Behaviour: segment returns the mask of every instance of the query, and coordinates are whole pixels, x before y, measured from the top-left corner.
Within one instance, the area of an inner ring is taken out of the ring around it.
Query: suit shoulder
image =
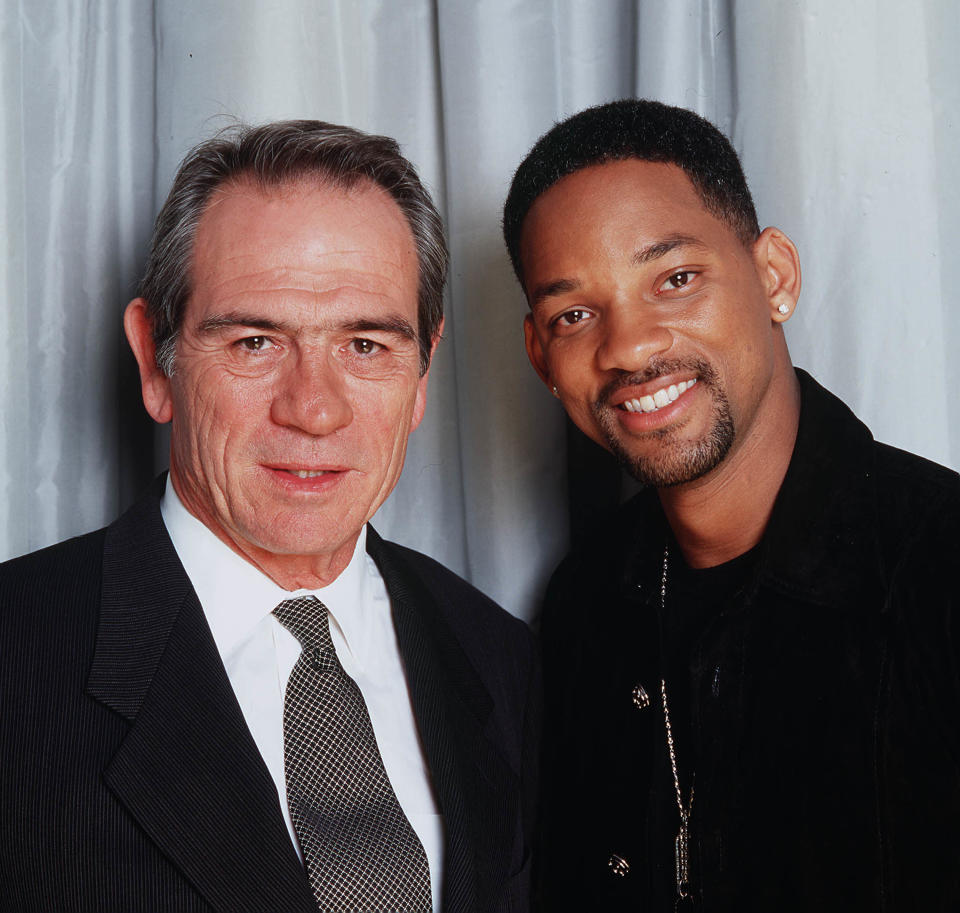
[[[528,633],[527,624],[506,610],[476,587],[431,557],[413,549],[392,542],[388,543],[435,596],[452,605],[469,606],[469,613],[479,617],[481,623],[516,633]]]
[[[458,665],[461,656],[482,682],[486,693],[494,697],[494,703],[512,722],[503,724],[508,730],[516,723],[518,709],[539,693],[539,650],[533,635],[526,623],[510,614],[478,589],[435,560],[414,550],[381,540],[380,557],[390,561],[381,566],[391,577],[384,576],[392,595],[413,606],[421,605],[421,615],[427,622],[432,638],[449,664],[448,670],[459,678],[463,672]]]
[[[508,668],[525,680],[538,662],[538,652],[533,634],[525,622],[508,612],[477,588],[431,557],[396,543],[384,543],[396,558],[430,595],[444,620],[477,669],[488,673],[505,675]]]
[[[11,695],[25,681],[30,681],[36,670],[54,664],[62,674],[87,662],[95,638],[101,589],[103,530],[57,544],[0,564],[0,615],[4,633],[0,641],[0,661],[10,684],[8,691]],[[44,677],[48,682],[51,677],[48,671]]]
[[[26,599],[48,599],[59,590],[66,588],[74,592],[95,577],[97,585],[100,579],[105,528],[70,539],[7,561],[0,564],[0,605],[6,606],[10,600],[16,601],[18,597]]]

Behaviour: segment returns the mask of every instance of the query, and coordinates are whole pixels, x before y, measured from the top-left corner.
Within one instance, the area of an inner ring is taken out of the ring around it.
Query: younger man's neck
[[[800,402],[799,385],[792,370],[780,381],[780,389],[771,390],[772,397],[747,438],[737,443],[721,464],[702,478],[688,484],[659,490],[658,494],[667,520],[688,565],[695,568],[711,567],[730,561],[754,547],[762,538],[793,453],[799,420]]]

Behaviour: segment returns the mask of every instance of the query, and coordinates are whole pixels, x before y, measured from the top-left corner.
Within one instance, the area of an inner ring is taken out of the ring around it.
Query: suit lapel
[[[151,493],[108,529],[104,551],[102,608],[95,655],[87,692],[127,719],[132,727],[104,773],[105,782],[147,834],[214,909],[224,911],[315,911],[316,907],[281,814],[275,786],[249,733],[198,601],[163,527],[156,491]]]
[[[444,913],[463,913],[490,907],[489,887],[504,884],[517,815],[518,778],[489,739],[485,727],[493,707],[491,698],[434,598],[398,549],[368,528],[368,551],[379,567],[392,601],[394,622],[418,725],[432,775],[433,784],[444,819],[446,838],[443,896]]]

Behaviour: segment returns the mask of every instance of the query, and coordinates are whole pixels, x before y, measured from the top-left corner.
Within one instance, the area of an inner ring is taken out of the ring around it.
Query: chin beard
[[[734,442],[735,430],[728,400],[718,382],[715,370],[703,360],[681,362],[658,362],[643,372],[619,379],[606,387],[593,407],[608,448],[618,460],[623,469],[641,484],[664,488],[692,482],[710,472],[724,460]],[[654,455],[635,455],[629,451],[613,409],[607,405],[610,396],[621,387],[646,383],[666,374],[688,370],[696,372],[699,388],[702,384],[713,400],[713,418],[709,432],[701,439],[693,441],[674,440],[676,429],[664,429],[644,435],[647,440],[660,440],[659,452]]]

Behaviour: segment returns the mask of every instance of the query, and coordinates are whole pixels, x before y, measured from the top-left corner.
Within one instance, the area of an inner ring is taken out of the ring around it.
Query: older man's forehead
[[[249,182],[221,195],[216,206],[206,211],[197,229],[192,266],[192,291],[201,297],[226,302],[259,294],[284,294],[284,290],[320,296],[341,289],[403,301],[415,310],[418,285],[418,263],[411,230],[402,212],[389,195],[370,184],[365,189],[345,191],[331,186],[314,186],[294,193],[288,188],[261,188]]]

